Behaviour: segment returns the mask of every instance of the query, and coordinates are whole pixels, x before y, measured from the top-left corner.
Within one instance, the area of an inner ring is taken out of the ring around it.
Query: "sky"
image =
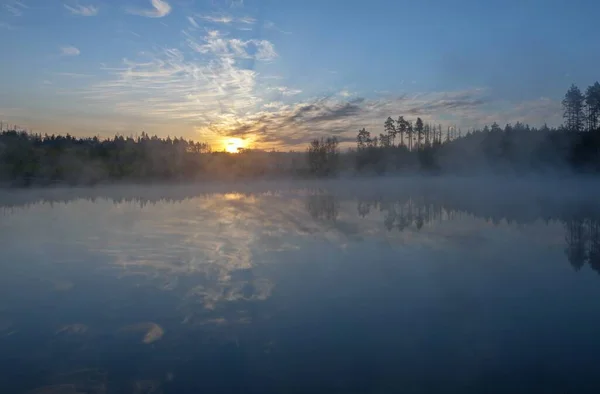
[[[573,82],[583,89],[600,78],[599,2],[595,0],[455,0],[387,1],[329,0],[0,0],[0,120],[35,132],[105,137],[146,133],[208,142],[217,150],[231,138],[239,138],[250,148],[302,149],[313,138],[333,135],[349,146],[361,127],[379,135],[388,116],[405,118],[467,129],[497,122],[559,125],[562,121],[561,98]]]

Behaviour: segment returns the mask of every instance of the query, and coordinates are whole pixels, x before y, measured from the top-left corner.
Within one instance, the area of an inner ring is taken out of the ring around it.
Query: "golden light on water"
[[[232,137],[225,140],[224,141],[224,146],[226,151],[230,153],[235,153],[239,152],[240,149],[246,148],[248,144],[246,140],[239,138]]]

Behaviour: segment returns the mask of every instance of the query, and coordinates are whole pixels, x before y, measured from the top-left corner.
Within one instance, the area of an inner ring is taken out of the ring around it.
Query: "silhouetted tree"
[[[359,131],[357,137],[357,146],[358,150],[365,149],[370,145],[371,141],[370,132],[364,128],[360,130]]]
[[[421,149],[422,142],[423,138],[424,126],[422,119],[418,116],[415,126],[415,131],[417,135],[417,150]]]
[[[326,139],[322,138],[312,140],[308,148],[307,149],[310,172],[315,175],[322,176],[326,176],[335,174],[337,170],[338,158],[339,154],[338,147],[339,143],[336,137],[329,137]]]
[[[585,100],[588,112],[588,130],[593,131],[598,129],[598,122],[600,115],[600,83],[596,82],[594,84],[588,87],[586,91]]]
[[[564,110],[563,117],[565,120],[565,128],[570,131],[578,132],[583,130],[584,120],[584,103],[585,97],[577,86],[574,83],[567,92],[562,102]]]
[[[404,135],[407,131],[407,122],[404,118],[403,116],[399,116],[398,120],[396,122],[396,130],[400,135],[400,146],[404,146]]]
[[[385,122],[384,125],[384,129],[387,135],[386,137],[387,139],[387,145],[390,146],[394,146],[395,144],[396,129],[395,127],[394,120],[390,117],[388,117]]]

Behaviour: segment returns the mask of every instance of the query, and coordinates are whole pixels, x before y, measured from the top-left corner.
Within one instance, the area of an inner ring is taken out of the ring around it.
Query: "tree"
[[[328,137],[325,142],[326,157],[327,175],[336,174],[338,167],[339,156],[339,152],[338,145],[339,147],[339,142],[335,136],[333,137]]]
[[[380,146],[383,148],[389,148],[391,145],[391,138],[392,136],[393,135],[380,133],[379,140]]]
[[[417,150],[421,149],[422,145],[424,126],[422,119],[418,116],[415,126],[415,130],[417,134]]]
[[[325,176],[334,174],[336,172],[339,153],[338,150],[338,141],[336,137],[329,137],[325,140],[322,136],[320,139],[315,139],[311,141],[307,149],[309,166],[311,173],[320,176]]]
[[[585,100],[587,106],[588,114],[588,131],[593,131],[597,129],[599,125],[598,123],[600,115],[600,83],[595,81],[595,84],[588,87],[586,91]]]
[[[360,130],[359,131],[357,137],[357,149],[359,150],[367,148],[371,140],[370,136],[370,132],[364,128]]]
[[[495,133],[501,133],[502,131],[502,130],[499,125],[495,122],[494,122],[491,127],[491,133],[497,134]]]
[[[570,131],[574,132],[578,132],[583,129],[584,119],[584,96],[578,87],[573,83],[565,95],[564,99],[562,101],[564,111],[563,116],[565,120],[565,128]]]
[[[394,124],[394,120],[390,117],[388,117],[385,122],[384,125],[384,129],[387,134],[387,141],[388,141],[387,145],[390,146],[394,146],[395,144],[396,129]]]
[[[396,132],[400,134],[400,145],[404,147],[404,134],[406,133],[407,129],[407,123],[403,116],[399,116],[398,120],[396,122]]]
[[[408,149],[412,151],[412,149],[413,143],[412,145],[413,137],[413,127],[412,122],[409,121],[407,124],[407,129],[406,131],[408,139],[409,146]]]

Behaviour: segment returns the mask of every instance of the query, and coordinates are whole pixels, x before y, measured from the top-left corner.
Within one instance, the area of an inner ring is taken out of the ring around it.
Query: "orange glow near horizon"
[[[240,138],[231,137],[223,141],[224,146],[225,150],[229,153],[238,153],[240,148],[241,149],[246,148],[248,145],[248,141],[245,140]]]

